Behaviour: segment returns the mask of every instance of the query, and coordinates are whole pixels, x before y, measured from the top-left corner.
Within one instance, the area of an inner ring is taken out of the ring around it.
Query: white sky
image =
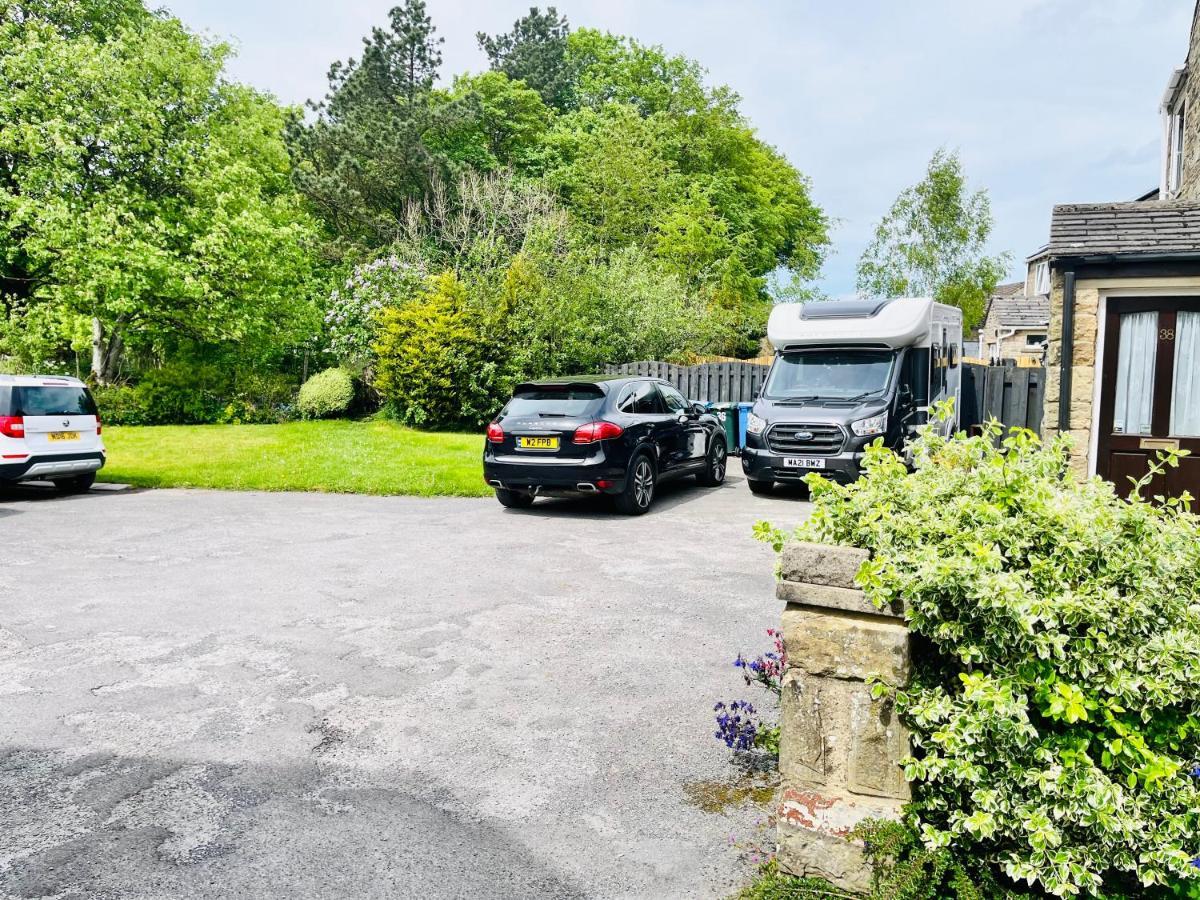
[[[1014,276],[1019,277],[1023,258],[1045,241],[1053,203],[1128,200],[1158,185],[1160,127],[1158,106],[1172,69],[1183,63],[1194,0],[852,0],[761,0],[744,3],[710,0],[559,0],[555,6],[573,24],[626,34],[697,60],[708,69],[711,82],[731,85],[743,98],[742,108],[764,139],[777,147],[812,180],[815,199],[835,221],[834,248],[819,285],[833,296],[853,292],[855,264],[876,223],[902,188],[918,180],[931,153],[940,145],[959,150],[973,185],[989,189],[996,223],[993,251],[1012,251]],[[230,41],[238,51],[231,75],[295,104],[323,94],[329,63],[358,54],[363,34],[386,20],[389,0],[160,0],[192,28]],[[487,67],[473,34],[505,31],[530,5],[529,0],[426,0],[431,17],[445,42],[442,77]]]

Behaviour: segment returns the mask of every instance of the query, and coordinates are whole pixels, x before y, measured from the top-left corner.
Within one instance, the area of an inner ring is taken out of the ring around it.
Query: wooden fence
[[[1020,426],[1040,432],[1045,386],[1045,368],[973,365],[963,364],[961,427],[968,429],[995,418],[1007,427]]]
[[[964,364],[960,424],[965,429],[979,425],[994,417],[1007,426],[1021,426],[1040,432],[1045,381],[1045,369]],[[769,366],[748,362],[724,362],[685,366],[656,361],[640,361],[626,364],[606,366],[605,373],[657,377],[672,383],[688,400],[715,402],[752,402],[769,372]]]
[[[753,402],[769,370],[767,365],[745,362],[724,362],[685,366],[656,361],[640,361],[619,365],[611,365],[604,367],[607,374],[635,375],[661,378],[669,382],[689,400],[708,402]]]

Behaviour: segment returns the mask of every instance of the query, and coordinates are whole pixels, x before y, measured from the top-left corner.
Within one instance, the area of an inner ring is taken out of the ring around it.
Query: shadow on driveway
[[[772,505],[778,506],[780,502],[807,502],[807,492],[800,487],[777,484],[773,493],[768,496],[759,496],[751,494],[743,476],[730,472],[725,482],[719,487],[708,487],[697,484],[694,477],[686,476],[660,484],[651,508],[645,515],[651,518],[657,514],[680,508],[716,495],[723,501],[733,504],[761,506],[764,515],[770,513]],[[605,496],[593,497],[584,496],[577,498],[541,498],[529,509],[500,509],[504,514],[521,517],[584,519],[602,520],[610,518],[621,519],[626,517],[616,511],[611,497]]]
[[[11,746],[0,748],[0,861],[0,895],[15,897],[74,896],[141,896],[153,884],[155,896],[204,898],[308,896],[458,898],[584,897],[584,892],[563,875],[549,870],[522,845],[518,834],[458,815],[452,792],[426,778],[363,779],[355,770],[321,761],[318,746],[311,762],[283,766],[92,753],[82,757],[57,751]]]

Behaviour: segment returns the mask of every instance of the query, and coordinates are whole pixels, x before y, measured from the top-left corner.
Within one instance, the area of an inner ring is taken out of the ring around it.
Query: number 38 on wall
[[[1175,338],[1175,332],[1173,328],[1163,328],[1159,330],[1158,339],[1161,341],[1173,341]]]

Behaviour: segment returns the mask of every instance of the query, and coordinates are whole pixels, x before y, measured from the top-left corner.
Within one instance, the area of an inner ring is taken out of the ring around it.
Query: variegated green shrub
[[[998,426],[979,437],[941,438],[929,430],[914,443],[914,470],[880,445],[868,449],[864,478],[845,487],[812,476],[813,513],[797,531],[803,539],[865,547],[873,552],[857,580],[876,605],[902,596],[918,642],[918,671],[909,687],[895,694],[899,712],[912,730],[914,751],[904,770],[915,792],[909,816],[927,845],[991,862],[1015,881],[1054,895],[1152,895],[1162,884],[1185,888],[1200,876],[1200,519],[1189,511],[1190,498],[1122,500],[1099,478],[1079,484],[1067,472],[1065,439],[1042,445],[1031,431],[1013,431],[1000,443]],[[778,543],[783,535],[763,525],[760,535]]]

